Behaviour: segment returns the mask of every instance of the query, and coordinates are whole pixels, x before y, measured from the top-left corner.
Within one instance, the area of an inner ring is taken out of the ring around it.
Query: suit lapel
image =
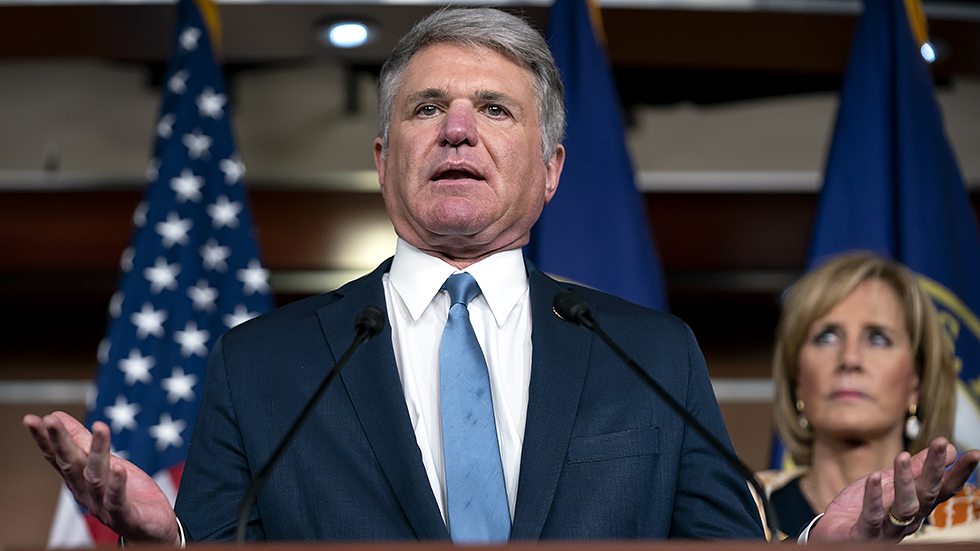
[[[390,324],[386,323],[382,332],[361,347],[340,374],[357,416],[386,477],[419,539],[447,539],[448,532],[429,484],[410,420],[393,353]],[[336,302],[322,308],[317,312],[324,335],[335,358],[339,358],[350,344],[354,335],[354,319],[361,308],[373,304],[387,311],[381,277],[390,268],[390,259],[368,276],[345,286],[338,291],[344,297]]]
[[[562,288],[559,283],[549,278],[528,262],[532,319],[532,368],[530,380],[529,399],[512,539],[539,539],[552,503],[565,459],[573,423],[585,380],[591,337],[585,329],[558,318],[552,308],[553,296]]]

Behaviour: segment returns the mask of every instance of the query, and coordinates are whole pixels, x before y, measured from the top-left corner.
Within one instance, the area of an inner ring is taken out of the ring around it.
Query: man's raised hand
[[[131,463],[110,453],[110,429],[105,423],[96,422],[91,433],[78,421],[64,412],[55,412],[42,418],[35,415],[25,415],[23,422],[37,443],[44,457],[59,472],[78,503],[102,522],[127,540],[180,544],[180,533],[175,514],[165,494],[151,477]]]
[[[825,514],[810,531],[809,541],[864,540],[899,540],[916,531],[936,507],[960,491],[971,474],[980,462],[980,450],[970,450],[957,460],[956,448],[944,438],[936,438],[928,448],[911,457],[906,451],[896,456],[894,468],[875,472],[860,479],[843,490],[828,507]]]

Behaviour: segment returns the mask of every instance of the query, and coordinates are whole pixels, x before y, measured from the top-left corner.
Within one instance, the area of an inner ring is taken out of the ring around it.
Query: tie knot
[[[473,276],[464,272],[451,275],[441,287],[449,292],[451,305],[460,304],[467,306],[472,299],[481,291]]]

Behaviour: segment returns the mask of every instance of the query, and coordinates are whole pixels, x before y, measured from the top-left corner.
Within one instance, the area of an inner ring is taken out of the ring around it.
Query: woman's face
[[[796,396],[805,403],[804,415],[812,428],[815,439],[825,438],[866,441],[887,438],[902,439],[905,416],[909,406],[917,403],[919,379],[915,373],[913,354],[906,326],[903,308],[896,293],[890,285],[875,279],[865,281],[826,315],[813,323],[799,354],[799,380]]]

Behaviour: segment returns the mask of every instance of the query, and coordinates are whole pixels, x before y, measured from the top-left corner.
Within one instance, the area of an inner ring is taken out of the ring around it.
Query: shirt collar
[[[476,279],[498,325],[502,325],[528,287],[528,279],[521,249],[514,249],[494,254],[468,267],[464,270],[459,270],[438,258],[427,254],[399,238],[396,245],[396,251],[389,273],[389,281],[401,297],[414,320],[418,320],[448,277],[454,273],[462,271],[469,273]]]

